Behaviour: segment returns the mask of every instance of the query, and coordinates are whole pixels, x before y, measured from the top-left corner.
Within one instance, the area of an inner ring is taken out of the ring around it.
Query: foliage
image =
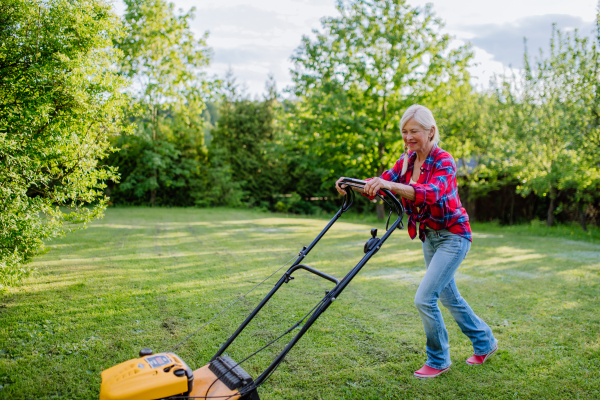
[[[275,82],[271,79],[267,84],[267,95],[264,101],[251,100],[238,93],[238,88],[230,72],[225,80],[225,92],[218,111],[219,118],[215,128],[211,132],[212,139],[210,149],[212,166],[230,171],[231,180],[210,179],[211,186],[237,188],[242,191],[234,195],[230,190],[235,199],[244,196],[246,204],[251,207],[269,208],[273,200],[273,195],[279,193],[284,186],[286,179],[284,172],[285,167],[278,156],[283,151],[278,140],[278,129],[276,116],[279,111],[279,105],[276,95]],[[209,194],[206,200],[210,205],[223,203],[232,205],[227,198],[219,199]]]
[[[107,199],[103,192],[105,179],[119,180],[114,167],[97,165],[110,152],[109,139],[121,129],[121,114],[124,98],[121,92],[127,81],[115,73],[113,66],[120,53],[111,46],[111,41],[119,37],[121,24],[107,0],[7,0],[0,3],[0,129],[0,279],[0,286],[16,283],[25,272],[23,264],[44,249],[43,240],[58,236],[102,215]]]
[[[242,189],[242,183],[233,179],[233,168],[230,162],[230,157],[226,149],[218,148],[213,148],[209,153],[209,165],[207,169],[207,178],[203,190],[196,198],[195,205],[203,207],[225,206],[234,207],[241,207],[244,203],[244,192]]]
[[[577,203],[598,186],[600,175],[595,160],[598,149],[588,137],[599,128],[593,124],[593,105],[589,102],[598,95],[594,92],[597,85],[594,78],[599,76],[595,59],[597,51],[596,46],[590,46],[589,39],[580,37],[577,32],[564,34],[553,29],[548,56],[541,52],[535,63],[531,64],[525,52],[525,72],[519,76],[505,77],[498,98],[500,103],[505,103],[512,116],[505,121],[506,141],[513,150],[508,157],[514,168],[519,190],[524,196],[533,191],[537,196],[549,196],[547,219],[548,227],[553,225],[557,198],[561,190],[574,188]],[[513,126],[507,127],[512,120]]]
[[[433,108],[443,105],[445,98],[461,89],[468,94],[470,90],[466,68],[471,55],[467,47],[450,48],[450,36],[439,33],[443,23],[433,15],[430,5],[423,8],[411,8],[404,0],[359,0],[350,2],[338,1],[337,6],[340,16],[322,19],[322,31],[315,31],[315,41],[305,36],[293,59],[295,66],[292,75],[294,82],[293,92],[299,99],[292,127],[329,172],[324,178],[329,184],[342,175],[365,177],[378,175],[396,161],[404,149],[398,127],[403,110],[415,103],[429,104]]]
[[[202,68],[208,65],[210,58],[210,50],[206,45],[207,34],[196,40],[190,27],[194,9],[180,15],[175,14],[174,5],[163,0],[126,0],[127,9],[124,18],[128,34],[115,44],[124,54],[119,70],[132,80],[131,94],[135,101],[131,105],[131,118],[138,124],[134,136],[123,134],[116,145],[123,150],[111,159],[110,163],[120,168],[123,183],[111,191],[115,202],[132,204],[193,205],[203,187],[206,170],[206,153],[204,147],[205,120],[202,114],[210,87]]]
[[[496,120],[494,112],[496,103],[494,98],[487,93],[475,93],[469,85],[463,85],[445,97],[443,101],[438,103],[433,110],[440,131],[441,141],[441,146],[452,154],[456,161],[457,167],[457,178],[461,190],[460,197],[469,214],[470,221],[476,221],[476,214],[475,199],[486,195],[503,183],[504,172],[502,163],[490,169],[490,162],[496,161],[497,152],[489,152],[490,148],[499,142],[498,132],[493,125]]]

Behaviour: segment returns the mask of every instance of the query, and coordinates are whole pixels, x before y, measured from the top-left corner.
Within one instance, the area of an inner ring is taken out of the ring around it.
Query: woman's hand
[[[336,185],[335,186],[339,194],[344,195],[346,195],[346,191],[344,189],[348,187],[348,185],[341,183],[342,181],[345,177],[341,177],[336,181]]]
[[[375,196],[380,189],[386,189],[391,190],[391,184],[390,182],[378,177],[368,180],[364,188],[364,193],[370,196]]]

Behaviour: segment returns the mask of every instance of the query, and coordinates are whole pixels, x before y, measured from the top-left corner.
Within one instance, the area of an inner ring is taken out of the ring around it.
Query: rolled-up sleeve
[[[455,178],[456,172],[456,167],[453,158],[444,158],[433,165],[434,170],[429,182],[425,184],[411,183],[411,185],[415,190],[415,206],[422,207],[426,204],[433,204],[438,202],[446,193],[447,188],[449,184]]]

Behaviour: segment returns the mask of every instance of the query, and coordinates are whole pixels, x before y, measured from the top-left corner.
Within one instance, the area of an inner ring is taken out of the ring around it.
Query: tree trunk
[[[378,151],[379,158],[380,162],[380,166],[377,171],[377,175],[379,178],[382,174],[384,170],[384,166],[381,164],[381,160],[383,160],[383,158],[385,151],[385,146],[383,142],[384,141],[380,141]],[[377,217],[379,220],[383,220],[385,216],[385,207],[383,202],[379,200],[376,204],[376,209]],[[384,111],[384,116],[385,114],[385,109]]]
[[[529,195],[528,198],[531,199],[529,203],[528,204],[528,208],[527,212],[528,216],[527,215],[528,221],[529,221],[533,220],[534,216],[535,209],[537,201],[537,196],[533,196]]]
[[[385,216],[385,211],[384,204],[381,200],[376,203],[376,207],[377,217],[379,220],[383,220]]]
[[[514,214],[515,196],[515,190],[511,190],[511,200],[510,211],[509,224],[512,225],[513,225],[514,221]]]
[[[501,206],[501,210],[500,214],[501,224],[504,225],[507,223],[506,209],[507,197],[507,185],[502,186]]]
[[[376,204],[376,212],[378,220],[383,220],[385,216],[385,207],[383,201],[379,200],[378,200]],[[382,172],[383,172],[383,168],[380,168],[377,172],[377,176],[381,176]]]
[[[579,205],[578,207],[579,221],[581,226],[584,231],[587,231],[586,219],[585,210],[585,203],[583,206]]]
[[[557,188],[551,187],[549,192],[550,202],[548,209],[547,220],[547,226],[549,227],[553,226],[554,222],[554,218],[555,202],[557,196],[556,189]]]
[[[156,202],[156,189],[154,188],[152,189],[151,190],[151,206],[154,207]],[[155,182],[157,182],[157,171],[155,168],[154,173]]]

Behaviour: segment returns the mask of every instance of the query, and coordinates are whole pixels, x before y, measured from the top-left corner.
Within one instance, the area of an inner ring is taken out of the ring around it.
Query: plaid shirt
[[[455,161],[451,155],[435,145],[421,167],[421,173],[416,184],[410,182],[416,157],[416,152],[409,152],[409,162],[407,171],[404,176],[400,176],[405,157],[400,158],[391,169],[383,172],[381,178],[388,181],[409,184],[415,188],[416,198],[414,202],[402,197],[402,201],[408,216],[408,232],[412,240],[416,237],[416,222],[419,222],[419,237],[421,241],[425,242],[425,226],[434,230],[446,229],[450,232],[461,236],[472,241],[471,229],[468,216],[460,201],[457,188]]]

